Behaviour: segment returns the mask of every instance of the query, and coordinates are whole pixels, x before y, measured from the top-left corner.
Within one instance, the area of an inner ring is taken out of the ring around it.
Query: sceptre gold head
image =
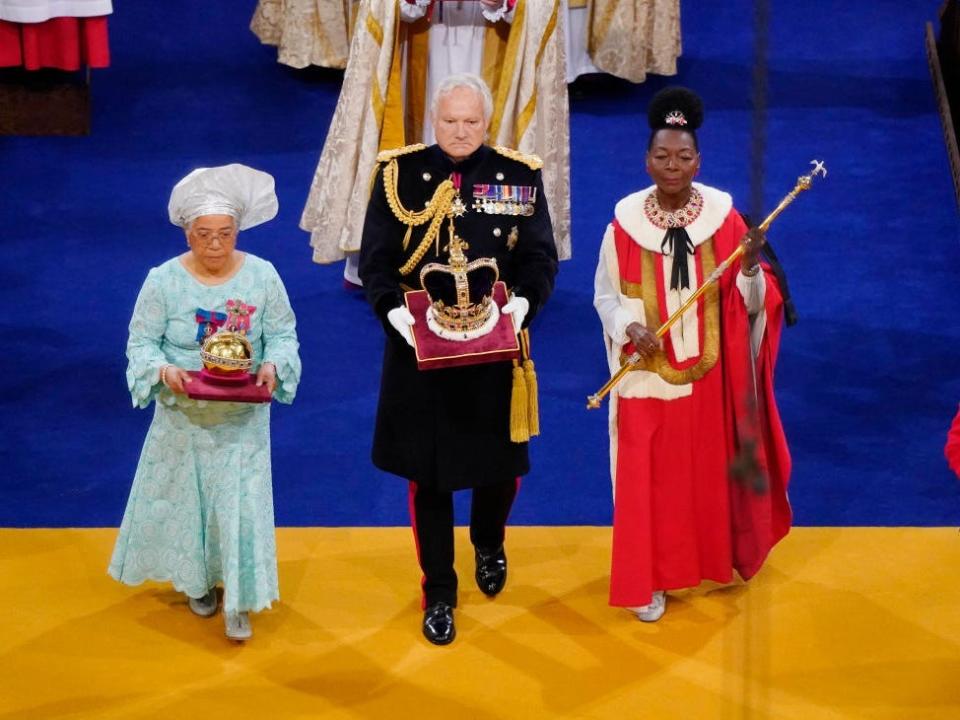
[[[807,191],[811,186],[813,178],[819,175],[826,177],[827,172],[824,161],[812,160],[810,164],[814,166],[813,170],[809,173],[798,178],[795,191]]]

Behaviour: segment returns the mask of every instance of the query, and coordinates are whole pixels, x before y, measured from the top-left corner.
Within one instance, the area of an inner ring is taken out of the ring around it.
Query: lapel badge
[[[513,226],[511,229],[507,239],[507,246],[508,250],[512,251],[518,242],[519,236],[518,226]]]

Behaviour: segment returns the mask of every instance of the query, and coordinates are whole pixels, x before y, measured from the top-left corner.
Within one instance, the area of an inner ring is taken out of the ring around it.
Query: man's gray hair
[[[478,75],[470,73],[461,73],[448,76],[435,89],[431,102],[431,115],[436,115],[441,97],[457,88],[467,88],[472,90],[480,96],[483,107],[484,120],[488,121],[492,118],[493,110],[493,100],[491,92],[484,80]]]

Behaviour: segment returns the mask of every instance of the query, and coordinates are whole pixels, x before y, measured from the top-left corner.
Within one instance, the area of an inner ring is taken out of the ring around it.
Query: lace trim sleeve
[[[162,388],[160,381],[160,369],[169,362],[160,347],[167,323],[167,310],[162,288],[158,279],[156,269],[151,269],[139,293],[130,322],[126,352],[128,363],[126,374],[128,388],[131,394],[133,407],[146,408]]]
[[[296,332],[296,319],[285,288],[279,275],[271,264],[267,285],[266,300],[262,315],[264,345],[263,362],[270,362],[275,365],[277,377],[277,386],[273,396],[281,403],[290,404],[294,399],[300,379],[302,367],[298,352],[299,344]]]

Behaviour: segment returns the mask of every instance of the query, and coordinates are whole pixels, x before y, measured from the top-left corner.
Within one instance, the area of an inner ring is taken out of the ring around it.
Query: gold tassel
[[[517,443],[527,442],[531,436],[528,422],[528,415],[529,409],[526,383],[524,377],[524,370],[517,360],[513,360],[513,371],[510,416],[510,441]]]
[[[403,239],[402,248],[405,252],[409,245],[412,236],[413,224],[407,226],[407,229]]]
[[[526,388],[528,409],[528,420],[529,436],[533,437],[540,435],[538,399],[538,386],[534,363],[529,357],[523,363],[523,368]]]
[[[527,396],[527,421],[530,437],[540,435],[538,396],[538,385],[534,363],[531,356],[531,344],[529,330],[525,328],[519,335],[523,371],[524,371]]]

